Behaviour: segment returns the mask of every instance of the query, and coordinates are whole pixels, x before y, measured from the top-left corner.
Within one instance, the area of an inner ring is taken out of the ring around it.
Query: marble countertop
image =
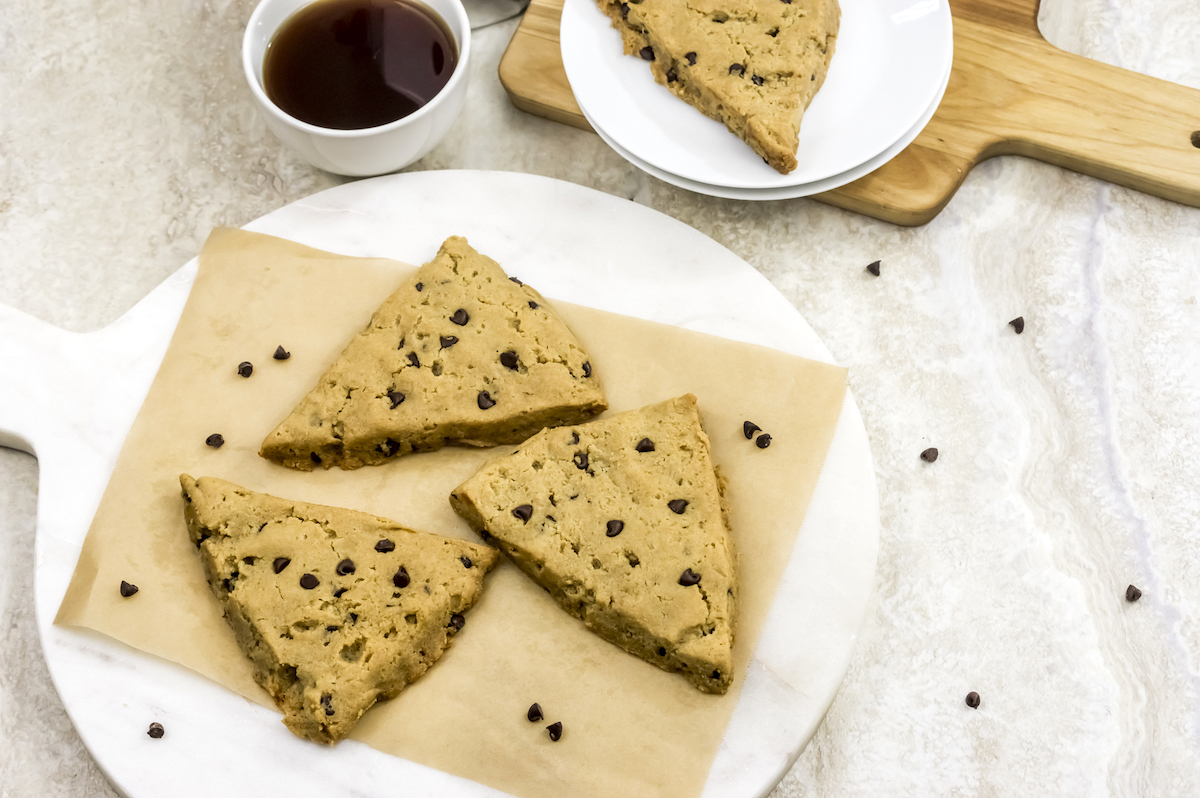
[[[1200,211],[1019,158],[996,159],[976,169],[940,217],[921,229],[900,228],[804,200],[755,204],[709,199],[667,186],[627,165],[594,135],[523,114],[509,105],[495,73],[515,20],[477,31],[469,105],[447,139],[413,169],[474,168],[534,172],[590,186],[658,209],[710,235],[758,268],[796,305],[849,373],[876,456],[883,526],[876,589],[846,681],[820,729],[775,796],[1200,795],[1200,305]],[[251,0],[196,0],[178,3],[12,0],[0,16],[0,301],[73,331],[96,330],[118,316],[194,255],[213,225],[239,225],[341,180],[302,164],[279,146],[256,116],[240,72],[239,43]],[[0,797],[117,795],[79,741],[50,682],[35,630],[32,593],[37,464],[31,456],[0,448]],[[1041,27],[1051,41],[1074,52],[1200,89],[1200,6],[1190,0],[1046,0]],[[1145,591],[1137,604],[1123,598],[1130,582]],[[941,451],[934,464],[917,457],[929,445]],[[1017,315],[1026,319],[1022,336],[1006,325]],[[976,711],[963,703],[969,690],[982,696]],[[881,258],[880,278],[863,269]]]

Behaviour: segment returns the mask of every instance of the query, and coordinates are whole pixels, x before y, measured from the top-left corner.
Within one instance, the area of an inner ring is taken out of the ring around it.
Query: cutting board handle
[[[64,356],[76,349],[84,336],[63,330],[6,305],[0,305],[0,373],[5,377],[0,383],[0,446],[35,453],[35,438],[52,426],[56,408],[69,401],[87,402],[87,397],[80,395],[70,396],[68,369]]]

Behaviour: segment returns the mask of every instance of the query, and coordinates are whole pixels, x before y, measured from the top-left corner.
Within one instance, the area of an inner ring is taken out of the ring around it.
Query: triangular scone
[[[290,415],[264,440],[260,453],[265,458],[306,471],[319,464],[349,469],[378,464],[413,451],[433,451],[447,444],[482,446],[519,442],[545,427],[585,421],[608,407],[588,357],[569,328],[535,290],[507,276],[497,263],[472,249],[462,237],[447,238],[436,257],[389,297]]]
[[[254,675],[283,711],[285,725],[298,736],[329,745],[342,740],[375,701],[393,697],[440,658],[482,591],[484,576],[499,556],[491,548],[408,529],[392,521],[355,511],[297,502],[253,492],[218,479],[181,476],[185,516],[191,540],[198,546],[207,578],[241,647],[254,663]]]
[[[835,0],[597,0],[623,37],[625,53],[648,60],[656,81],[706,115],[721,122],[781,174],[795,170],[801,118],[824,81],[839,30],[840,8]]]
[[[451,506],[482,535],[494,539],[521,569],[599,636],[666,670],[679,672],[703,692],[725,693],[731,683],[736,587],[735,559],[723,504],[723,483],[715,469],[693,395],[689,395],[575,427],[546,430],[522,444],[517,452],[491,461],[452,493]]]

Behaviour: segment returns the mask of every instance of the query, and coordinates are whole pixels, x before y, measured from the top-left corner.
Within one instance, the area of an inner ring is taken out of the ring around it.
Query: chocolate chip
[[[414,367],[419,367],[420,363],[418,355],[414,352],[410,352],[407,356],[407,359],[410,365]]]
[[[636,445],[636,451],[642,453],[655,451],[655,444],[648,438],[643,438]]]
[[[418,282],[415,286],[416,290],[419,292],[423,291],[423,284],[422,282]]]
[[[530,722],[538,722],[544,719],[543,711],[538,703],[534,703],[528,708],[527,717]]]
[[[611,520],[607,522],[607,527],[606,536],[611,538],[620,534],[624,527],[624,522],[620,520]]]
[[[410,583],[410,577],[404,566],[401,566],[393,577],[393,582],[396,588],[406,588]]]
[[[715,680],[719,680],[721,677],[719,670],[714,670],[710,676],[710,678],[711,678]]]
[[[322,458],[315,452],[310,452],[310,459],[314,464],[319,465],[322,463]]]
[[[281,573],[290,563],[290,558],[282,557],[278,557],[273,562],[273,569],[275,574]]]
[[[323,695],[320,702],[326,716],[331,716],[335,714],[331,704],[332,696],[328,693]]]
[[[530,300],[532,301],[528,301],[528,306],[532,309],[538,309],[539,305],[534,301]]]
[[[251,363],[246,360],[238,365],[237,372],[242,378],[249,378],[253,372],[253,367]]]
[[[693,586],[697,584],[701,581],[701,576],[695,573],[689,568],[684,571],[679,579],[679,584],[683,586]]]
[[[339,598],[348,591],[348,588],[340,588],[335,590],[333,594],[333,598]]]
[[[688,500],[676,499],[668,502],[668,506],[675,514],[682,514],[688,505]]]
[[[978,708],[980,704],[980,695],[976,692],[973,691],[968,693],[965,700],[968,707],[974,708]]]
[[[764,83],[764,78],[757,75],[752,75],[752,81],[755,85],[762,86]]]
[[[219,448],[225,443],[223,436],[220,434],[212,434],[206,438],[205,443],[209,446],[215,448]]]
[[[460,340],[455,336],[440,336],[440,347],[443,349],[450,348]]]
[[[488,409],[496,405],[496,401],[491,397],[489,393],[485,391],[481,391],[478,395],[477,400],[478,407],[482,410]]]
[[[590,362],[584,362],[582,366],[583,372],[585,378],[590,378],[592,373]]]
[[[1016,317],[1008,323],[1018,335],[1022,333],[1024,329],[1024,321],[1023,317]]]
[[[576,452],[573,458],[573,460],[577,468],[581,470],[585,470],[588,468],[589,460],[588,455],[584,452]]]
[[[315,589],[319,584],[318,578],[311,574],[307,573],[300,578],[299,582],[301,587],[307,590]]]
[[[473,567],[473,563],[471,559],[466,556],[460,556],[460,561],[465,568],[469,569]]]
[[[768,35],[772,37],[773,38],[778,36],[779,30],[778,28],[774,28],[768,31]]]
[[[280,344],[272,355],[273,359],[280,361],[290,359],[290,352],[286,351]]]
[[[659,647],[657,651],[658,655],[661,656],[665,656],[666,654],[666,649],[663,647]]]
[[[511,370],[517,370],[519,366],[519,359],[517,355],[514,351],[507,351],[502,353],[499,358],[501,364]]]
[[[457,325],[462,326],[466,325],[470,319],[469,315],[464,309],[460,308],[454,312],[450,318],[451,321]]]
[[[561,722],[555,722],[546,727],[548,731],[551,740],[556,742],[562,737],[563,726]]]
[[[523,521],[523,523],[528,523],[532,515],[533,509],[531,505],[528,504],[524,504],[517,507],[512,510],[512,515]]]
[[[147,733],[152,739],[161,739],[165,733],[164,727],[159,722],[152,722],[149,726]]]
[[[343,576],[355,573],[356,569],[354,562],[351,559],[347,558],[339,562],[336,568],[336,573]]]
[[[395,439],[388,438],[385,442],[377,447],[377,450],[389,457],[395,456],[395,454],[400,450],[400,443],[394,440]]]
[[[386,394],[391,403],[391,409],[394,409],[404,402],[406,398],[404,394],[398,391],[388,391]]]
[[[129,598],[138,592],[139,588],[137,586],[122,580],[119,587],[120,595],[124,598]]]
[[[509,277],[510,281],[511,281],[515,283],[519,286],[523,286],[524,284],[521,280],[516,277]]]
[[[745,66],[741,64],[736,63],[729,66],[728,74],[736,74],[740,76],[744,75],[745,70]]]
[[[223,586],[226,592],[233,592],[235,585],[235,580],[227,578],[223,580]]]
[[[380,553],[389,553],[395,550],[395,546],[394,542],[388,539],[382,539],[375,544],[375,550]]]
[[[248,565],[254,565],[258,558],[254,556],[247,556],[243,558],[243,562]],[[259,532],[265,526],[265,522],[259,529]]]
[[[580,441],[580,436],[576,430],[572,435],[571,444],[578,444]]]
[[[463,615],[459,613],[454,613],[451,618],[447,628],[452,627],[456,632],[461,630],[465,624],[465,619]]]
[[[678,77],[674,69],[673,68],[667,70],[665,74],[666,79],[668,83],[672,83],[677,81]]]
[[[655,60],[655,56],[654,52],[652,48],[648,46],[641,48],[639,54],[643,59],[651,62]]]
[[[1128,602],[1136,602],[1142,597],[1142,590],[1131,584],[1126,588],[1125,597]],[[124,596],[124,582],[123,584],[122,593]]]
[[[758,436],[755,442],[756,446],[761,449],[764,449],[770,446],[772,439],[771,434],[763,434]]]
[[[688,61],[689,65],[696,65],[697,55],[695,51],[686,53],[684,57]]]
[[[328,632],[332,632],[336,631],[340,628],[339,627],[335,625],[327,625],[324,629]]]
[[[880,276],[881,266],[881,260],[875,260],[867,265],[866,270],[872,275],[876,277]]]
[[[761,430],[759,426],[748,420],[743,422],[743,433],[746,439],[752,439],[755,433]]]
[[[620,6],[621,15],[623,19],[626,19],[630,10],[628,4],[624,3],[621,3]]]
[[[937,460],[939,453],[937,448],[931,447],[921,452],[920,457],[923,461],[932,463]]]

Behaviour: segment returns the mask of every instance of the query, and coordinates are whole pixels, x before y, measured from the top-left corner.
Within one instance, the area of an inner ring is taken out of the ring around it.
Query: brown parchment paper
[[[735,647],[736,683],[726,696],[702,695],[679,677],[662,671],[593,636],[505,559],[487,578],[485,591],[450,650],[418,682],[366,714],[352,736],[380,750],[526,798],[635,796],[683,798],[700,794],[741,688],[744,672],[812,495],[844,398],[845,370],[763,348],[558,302],[554,305],[583,342],[615,413],[689,392],[696,394],[716,460],[728,478],[732,532],[739,554],[740,610]],[[258,457],[261,439],[289,412],[381,302],[412,273],[413,267],[386,260],[341,257],[264,235],[218,228],[203,247],[197,279],[159,372],[130,431],[85,542],[56,623],[86,627],[188,667],[266,707],[274,704],[252,679],[250,662],[236,646],[185,530],[178,475],[213,476],[278,496],[366,511],[433,533],[476,539],[448,505],[448,493],[496,451],[450,448],[356,471],[294,472]],[[535,700],[565,728],[561,742],[550,744],[542,725],[528,723],[524,713]],[[773,435],[771,447],[761,451],[741,434],[747,418]],[[134,597],[122,600],[117,589],[123,578],[141,587]],[[214,450],[203,443],[211,432],[224,435],[225,446]],[[279,343],[293,354],[286,362],[270,358]],[[244,359],[255,365],[249,380],[235,374]]]

